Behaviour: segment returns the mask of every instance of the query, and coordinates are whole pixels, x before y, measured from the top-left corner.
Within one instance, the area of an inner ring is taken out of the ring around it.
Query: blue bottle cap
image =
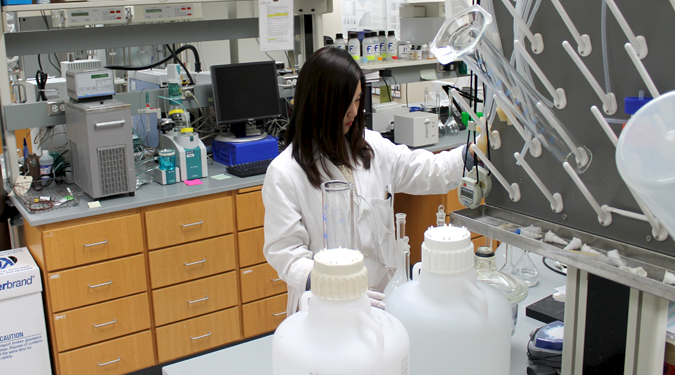
[[[638,97],[624,97],[624,112],[627,114],[632,115],[636,113],[643,106],[654,98],[648,97],[644,97],[641,99]]]

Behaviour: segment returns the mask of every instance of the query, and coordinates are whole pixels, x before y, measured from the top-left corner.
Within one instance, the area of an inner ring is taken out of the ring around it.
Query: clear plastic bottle
[[[379,38],[377,34],[377,32],[371,32],[371,40],[373,44],[373,50],[374,58],[372,62],[371,63],[373,64],[381,62],[381,58],[380,45]]]
[[[378,39],[379,43],[379,51],[380,55],[379,60],[381,62],[386,62],[387,60],[388,51],[387,46],[387,38],[385,34],[385,31],[381,30],[382,31],[379,31]]]
[[[343,34],[341,33],[337,33],[336,36],[336,38],[334,42],[334,46],[339,49],[347,50],[347,43],[343,37]]]
[[[514,275],[501,272],[496,269],[496,257],[494,251],[489,247],[479,247],[475,254],[475,266],[478,281],[482,281],[487,284],[493,286],[507,298],[511,304],[513,321],[512,336],[515,330],[518,314],[518,304],[524,300],[528,296],[529,289],[526,283],[521,279]]]
[[[416,50],[414,45],[410,44],[408,44],[407,51],[407,59],[410,60],[416,60]]]
[[[349,32],[348,51],[357,63],[361,63],[361,49],[360,42],[358,38],[358,33],[356,32]]]
[[[398,60],[407,60],[408,58],[408,54],[410,45],[409,42],[402,41],[398,41],[397,44],[398,56]]]
[[[52,174],[53,158],[49,154],[48,150],[42,150],[42,155],[39,159],[41,180],[47,180],[51,178]]]
[[[422,58],[422,54],[421,45],[418,45],[416,48],[416,60],[421,60]]]
[[[390,61],[397,61],[398,59],[398,41],[396,37],[395,36],[395,32],[390,30],[386,39],[387,47],[387,59]]]
[[[421,55],[419,59],[423,60],[427,60],[428,58],[428,54],[429,48],[427,44],[425,43],[420,47]]]
[[[367,32],[363,41],[364,56],[361,58],[365,57],[365,63],[370,65],[375,63],[375,43],[372,32]]]

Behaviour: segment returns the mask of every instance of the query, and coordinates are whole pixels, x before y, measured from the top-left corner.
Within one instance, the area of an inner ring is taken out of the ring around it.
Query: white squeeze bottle
[[[49,155],[48,150],[42,150],[42,155],[39,159],[41,180],[46,180],[50,179],[52,174],[53,158]]]
[[[361,54],[361,50],[360,43],[358,38],[358,34],[355,32],[349,32],[348,51],[357,63],[360,63]]]
[[[398,42],[396,36],[395,38],[395,33],[392,29],[391,31],[388,31],[388,35],[386,39],[387,49],[387,59],[393,61],[397,61],[398,57]]]

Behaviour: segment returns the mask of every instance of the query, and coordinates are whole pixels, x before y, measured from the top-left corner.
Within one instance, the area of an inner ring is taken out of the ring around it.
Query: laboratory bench
[[[155,183],[144,185],[133,196],[123,195],[99,200],[100,207],[88,208],[92,199],[85,194],[77,205],[30,214],[14,196],[10,198],[23,217],[23,239],[40,268],[43,282],[46,315],[54,373],[58,375],[127,373],[158,365],[274,331],[285,317],[287,300],[286,285],[264,258],[262,251],[264,240],[264,209],[261,190],[264,174],[240,179],[233,176],[220,180],[211,177],[227,173],[224,164],[209,164],[208,178],[199,179],[203,184],[188,186],[183,183],[163,186]],[[466,143],[465,131],[453,136],[443,137],[439,143],[426,149],[435,152],[454,148]]]
[[[263,337],[164,367],[161,375],[190,375],[194,374],[209,375],[246,374],[251,375],[272,375],[272,342],[273,334]],[[515,332],[511,339],[511,354],[510,375],[524,375],[528,366],[527,347],[531,332],[546,324],[524,315],[527,306],[555,293],[555,288],[565,285],[566,277],[557,274],[543,266],[541,262],[542,257],[535,254],[530,255],[540,273],[538,285],[529,289],[529,293],[525,300],[519,304],[519,314]],[[504,255],[498,251],[498,257]]]

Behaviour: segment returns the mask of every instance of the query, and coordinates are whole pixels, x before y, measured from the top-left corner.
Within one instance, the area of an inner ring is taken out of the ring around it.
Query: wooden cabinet
[[[145,221],[148,249],[152,250],[160,248],[222,235],[233,232],[232,207],[232,198],[228,196],[208,199],[199,198],[148,208],[145,214]]]
[[[159,362],[163,362],[226,344],[241,339],[240,317],[239,308],[235,307],[226,310],[161,327],[156,329]]]
[[[133,296],[53,315],[54,326],[56,334],[55,336],[59,351],[64,351],[136,332],[150,328],[150,319],[148,298],[147,293]]]
[[[241,294],[242,302],[245,303],[259,299],[286,292],[287,288],[286,283],[281,280],[273,267],[266,263],[260,265],[241,270]]]
[[[154,359],[152,335],[149,330],[140,333],[64,353],[57,355],[60,363],[59,370],[60,375],[109,375],[124,374],[151,366],[155,363]]]
[[[264,206],[262,200],[262,191],[254,191],[252,192],[248,192],[244,194],[236,194],[236,204],[238,208],[241,206],[242,210],[237,209],[237,226],[238,230],[243,230],[264,226]]]
[[[263,252],[264,240],[264,228],[257,228],[255,229],[249,230],[238,233],[238,247],[239,263],[240,267],[246,267],[266,262]]]
[[[251,337],[275,330],[282,321],[286,318],[287,298],[287,294],[285,293],[280,295],[268,298],[243,305],[243,323],[244,337],[247,338]]]

